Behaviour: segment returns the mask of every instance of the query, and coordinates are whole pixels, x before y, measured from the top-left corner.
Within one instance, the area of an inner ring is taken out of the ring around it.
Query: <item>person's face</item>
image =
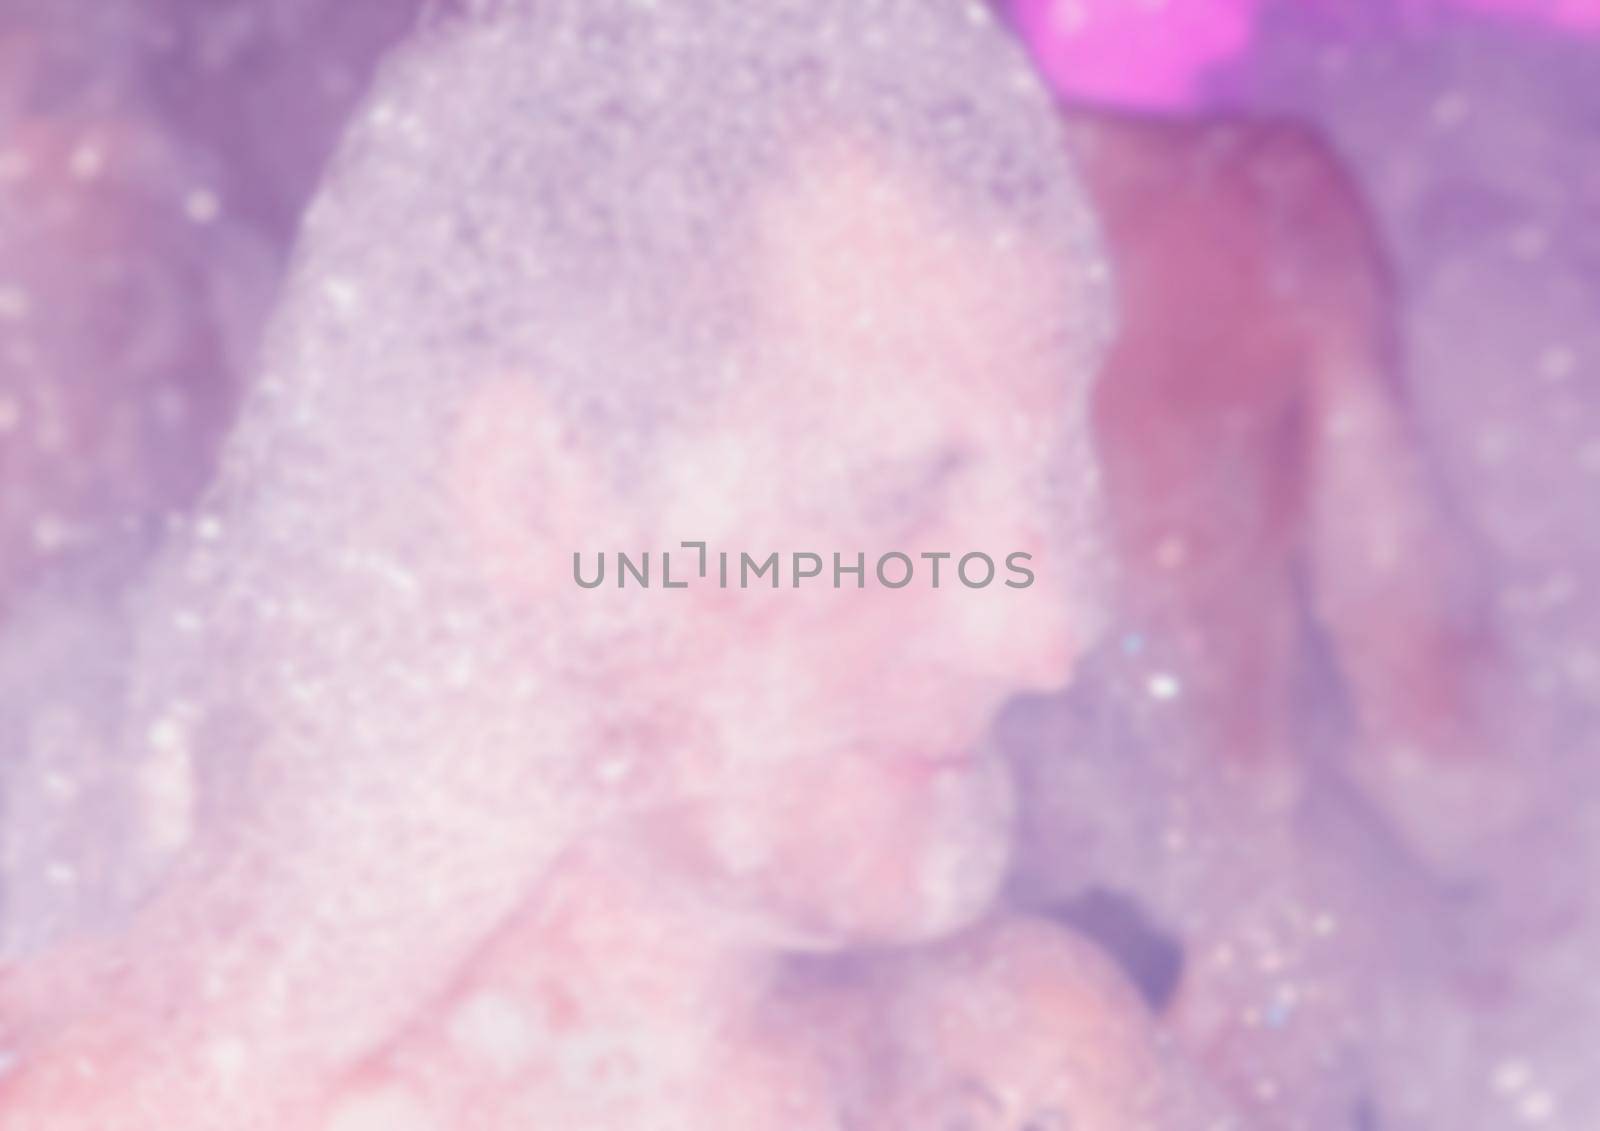
[[[710,580],[720,576],[719,550],[728,552],[728,588],[699,584],[674,611],[685,643],[665,688],[709,712],[714,739],[699,772],[726,801],[710,822],[728,866],[775,879],[790,910],[831,927],[937,930],[980,905],[1003,865],[1009,828],[1009,787],[987,750],[989,719],[1009,695],[1064,686],[1080,645],[1068,595],[1082,566],[1069,558],[1060,501],[1074,401],[1072,374],[1055,371],[1027,334],[1064,319],[1038,307],[1067,293],[1025,246],[992,244],[921,185],[874,170],[853,154],[827,153],[763,211],[757,265],[771,364],[781,369],[727,394],[710,423],[670,454],[659,489],[654,542],[706,541]],[[779,552],[779,588],[763,577],[741,588],[741,553],[762,560]],[[821,575],[794,583],[793,552],[817,554]],[[864,586],[833,567],[835,553],[850,567],[864,554]]]
[[[488,508],[479,518],[498,562],[567,561],[574,543],[673,553],[673,573],[689,590],[564,592],[577,632],[584,617],[632,623],[631,642],[603,661],[617,699],[594,710],[630,719],[603,744],[619,778],[680,801],[668,837],[753,909],[822,936],[904,936],[946,929],[980,911],[1000,879],[1010,846],[1010,780],[988,749],[990,717],[1009,695],[1065,685],[1081,642],[1070,599],[1081,570],[1059,505],[1083,454],[1070,451],[1080,394],[1057,349],[1070,324],[1066,275],[1082,265],[1055,263],[1029,246],[1024,233],[984,229],[924,181],[839,147],[815,151],[756,208],[747,257],[760,344],[739,360],[751,376],[704,406],[702,422],[660,449],[651,481],[623,495],[552,461],[533,477],[549,520],[537,537]],[[534,448],[506,403],[489,398],[465,442],[468,499],[495,498],[497,480],[530,476],[498,466],[505,451]],[[742,582],[743,554],[760,564],[776,551],[781,575]],[[821,572],[794,585],[794,553],[815,554]],[[706,542],[706,576],[693,577],[699,561],[681,542]],[[835,557],[864,574],[834,573]]]

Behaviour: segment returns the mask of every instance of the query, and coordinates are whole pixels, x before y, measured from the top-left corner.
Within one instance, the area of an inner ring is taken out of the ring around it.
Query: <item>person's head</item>
[[[397,719],[387,750],[434,733],[464,749],[534,758],[540,739],[517,739],[516,712],[564,706],[593,720],[568,767],[616,808],[673,810],[665,837],[757,908],[827,933],[930,931],[970,914],[992,888],[1004,858],[1007,784],[983,753],[989,716],[1014,691],[1061,686],[1089,632],[1093,478],[1083,405],[1108,313],[1098,244],[1046,96],[983,8],[899,0],[670,4],[555,0],[449,33],[390,68],[309,220],[295,290],[269,355],[270,383],[236,450],[265,457],[279,432],[321,464],[271,462],[249,490],[262,500],[285,477],[301,502],[293,518],[322,528],[294,570],[345,586],[340,617],[370,615],[371,631],[305,642],[375,687],[368,698]],[[349,561],[409,561],[410,589],[358,584]],[[651,588],[618,588],[618,551],[652,558]],[[675,582],[700,565],[684,541],[705,541],[709,568],[685,590],[664,588],[661,553],[670,550]],[[597,590],[576,584],[574,554],[590,579],[603,552],[609,572]],[[759,566],[776,551],[778,568],[742,587],[745,553]],[[816,554],[821,568],[795,588],[795,553]],[[329,700],[326,729],[350,741]],[[551,790],[576,779],[542,772]]]
[[[1086,471],[1077,424],[1083,393],[1048,336],[1051,325],[1071,326],[1070,264],[1027,243],[994,244],[924,169],[892,167],[862,147],[835,143],[798,148],[791,165],[751,201],[744,255],[752,333],[729,364],[749,378],[709,392],[694,414],[653,435],[653,454],[621,479],[607,466],[605,440],[587,437],[529,380],[487,385],[462,422],[459,484],[498,582],[522,601],[566,610],[574,651],[597,622],[609,623],[586,663],[609,711],[641,720],[612,756],[619,776],[667,777],[669,796],[691,798],[694,851],[813,929],[896,933],[943,929],[980,907],[1003,865],[1010,799],[987,751],[989,718],[1008,695],[1063,687],[1088,631],[1080,509]],[[653,590],[623,572],[615,551],[654,558]],[[685,591],[663,589],[663,550]],[[777,551],[776,574],[751,572]]]

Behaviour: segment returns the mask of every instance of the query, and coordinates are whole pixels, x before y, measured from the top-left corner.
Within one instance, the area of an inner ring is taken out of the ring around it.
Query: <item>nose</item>
[[[992,588],[955,593],[955,618],[951,627],[967,660],[990,682],[1008,693],[1020,691],[1047,692],[1062,689],[1072,678],[1080,648],[1067,594],[1061,585],[1047,582],[1045,571],[1035,566],[1035,580],[1027,588],[1008,588],[999,580]]]
[[[1071,681],[1080,649],[1074,634],[1065,597],[1059,594],[1041,595],[1033,609],[1019,610],[1014,618],[1016,635],[1012,662],[1014,666],[1013,677],[1019,690],[1045,692],[1060,690]]]

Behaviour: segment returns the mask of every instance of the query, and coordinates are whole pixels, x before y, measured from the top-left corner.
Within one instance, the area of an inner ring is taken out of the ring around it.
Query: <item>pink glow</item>
[[[1169,0],[1137,4],[1126,0],[1017,0],[1013,12],[1041,67],[1056,90],[1068,97],[1158,109],[1184,109],[1193,106],[1200,77],[1206,70],[1243,52],[1251,43],[1259,0]]]
[[[1011,11],[1043,72],[1056,91],[1069,99],[1153,110],[1182,111],[1200,109],[1200,84],[1206,72],[1249,51],[1264,0],[1012,0]],[[1396,11],[1425,22],[1463,11],[1540,24],[1578,35],[1600,34],[1600,0],[1394,0]],[[1289,4],[1311,5],[1311,0],[1289,0]]]

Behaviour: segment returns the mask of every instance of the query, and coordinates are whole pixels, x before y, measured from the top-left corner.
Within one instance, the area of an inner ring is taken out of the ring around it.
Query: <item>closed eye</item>
[[[932,455],[898,463],[877,473],[876,483],[861,508],[863,516],[874,529],[888,528],[903,534],[921,527],[942,509],[952,482],[967,468],[971,456],[963,449],[951,447],[941,449]]]

